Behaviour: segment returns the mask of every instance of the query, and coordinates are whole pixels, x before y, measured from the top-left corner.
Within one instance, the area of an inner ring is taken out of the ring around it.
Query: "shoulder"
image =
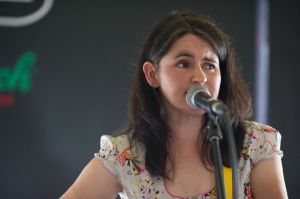
[[[280,142],[281,140],[281,135],[278,130],[268,125],[252,121],[244,121],[243,126],[245,130],[246,135],[245,136],[245,141],[248,141],[252,142],[256,141],[260,141],[260,143],[264,141]]]
[[[102,162],[104,166],[116,176],[119,182],[123,189],[123,193],[129,198],[133,198],[145,196],[148,194],[152,196],[149,190],[146,194],[145,189],[150,190],[149,187],[154,190],[154,188],[157,189],[161,184],[161,178],[154,178],[150,175],[145,166],[144,155],[144,148],[142,144],[136,142],[128,135],[115,136],[103,135],[100,140],[100,151],[96,155]],[[158,191],[156,189],[155,193]]]
[[[95,156],[100,159],[105,166],[115,175],[119,175],[129,166],[130,168],[133,164],[127,163],[133,161],[136,163],[140,163],[144,168],[144,149],[141,144],[139,144],[132,139],[130,135],[122,135],[116,136],[106,135],[102,135],[100,139],[100,149],[98,153],[95,153]]]
[[[124,149],[129,147],[130,143],[128,135],[121,135],[117,136],[107,135],[102,135],[100,139],[100,146],[101,150],[112,150],[116,152],[118,152],[124,150]]]
[[[129,140],[127,135],[114,136],[110,135],[102,135],[100,139],[100,149],[98,153],[95,153],[95,157],[101,160],[101,161],[105,166],[107,169],[111,171],[114,175],[118,176],[120,167],[119,166],[119,157],[121,153],[125,150],[129,148],[130,144]]]
[[[281,135],[278,130],[268,125],[267,125],[252,121],[246,121],[242,124],[245,130],[245,136],[243,146],[244,151],[251,159],[253,164],[255,164],[260,161],[264,159],[268,159],[277,156],[277,155],[282,156],[283,154],[281,150],[280,151],[281,139]]]

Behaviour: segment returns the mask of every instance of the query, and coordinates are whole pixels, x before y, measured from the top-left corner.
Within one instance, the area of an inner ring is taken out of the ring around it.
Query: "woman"
[[[209,91],[212,98],[221,100],[226,104],[232,115],[232,121],[239,160],[239,198],[273,199],[287,198],[281,163],[280,136],[279,132],[268,126],[249,121],[252,112],[250,95],[245,84],[241,78],[236,63],[234,52],[227,35],[218,28],[211,19],[191,12],[175,12],[164,18],[157,24],[146,42],[139,60],[134,78],[130,104],[128,127],[117,137],[101,136],[101,149],[84,169],[78,178],[62,198],[115,198],[118,193],[124,198],[216,198],[215,175],[210,144],[205,140],[207,117],[207,113],[202,109],[195,110],[188,106],[186,102],[187,91],[194,86],[200,85]],[[225,166],[229,166],[227,145],[224,139],[221,143],[223,162]]]

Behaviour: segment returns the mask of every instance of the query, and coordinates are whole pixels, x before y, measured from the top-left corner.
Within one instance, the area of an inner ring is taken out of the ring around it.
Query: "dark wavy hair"
[[[220,62],[221,78],[220,92],[218,98],[224,102],[228,107],[232,116],[232,124],[236,141],[239,156],[244,138],[244,132],[242,122],[250,118],[252,113],[251,98],[247,87],[241,77],[235,56],[234,50],[228,36],[218,28],[214,21],[208,17],[189,11],[181,12],[175,11],[165,17],[156,25],[146,41],[138,62],[133,81],[128,118],[128,124],[123,133],[130,135],[132,142],[142,144],[145,149],[145,166],[152,176],[160,176],[168,178],[166,169],[168,160],[172,160],[169,151],[171,136],[164,114],[164,108],[158,90],[150,86],[147,82],[142,68],[144,63],[148,61],[159,67],[160,60],[164,57],[175,42],[180,38],[188,34],[192,34],[208,42],[216,51]],[[214,165],[212,158],[212,151],[209,143],[204,139],[202,144],[199,148],[199,152],[205,165]],[[224,138],[221,143],[221,148],[224,165],[229,166],[228,146]]]

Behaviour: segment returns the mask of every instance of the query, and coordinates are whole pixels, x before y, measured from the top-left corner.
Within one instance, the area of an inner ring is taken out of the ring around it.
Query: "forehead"
[[[172,45],[167,54],[175,54],[179,52],[184,52],[191,53],[193,56],[198,57],[198,56],[203,57],[207,57],[215,59],[219,60],[218,59],[218,55],[215,49],[205,40],[195,35],[191,34],[187,34],[180,38]]]

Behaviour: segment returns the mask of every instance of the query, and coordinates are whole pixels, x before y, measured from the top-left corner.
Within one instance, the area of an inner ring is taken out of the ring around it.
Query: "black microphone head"
[[[201,95],[203,98],[207,99],[211,98],[211,94],[210,94],[209,90],[204,87],[200,85],[199,85],[192,87],[187,93],[186,97],[186,101],[189,106],[194,109],[195,109],[195,110],[199,108],[196,104],[195,102],[195,98],[197,95]]]

